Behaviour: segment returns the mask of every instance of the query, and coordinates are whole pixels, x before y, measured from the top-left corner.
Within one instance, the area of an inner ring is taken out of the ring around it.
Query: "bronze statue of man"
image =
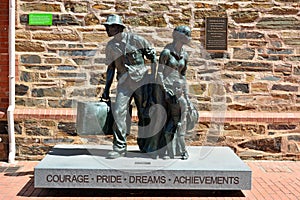
[[[142,37],[132,33],[124,32],[125,27],[120,16],[115,14],[111,14],[107,18],[106,22],[104,24],[107,33],[109,37],[113,37],[108,43],[106,47],[106,64],[108,65],[107,72],[105,89],[102,95],[102,99],[109,99],[109,91],[113,81],[115,73],[116,72],[118,81],[116,98],[113,110],[113,114],[115,122],[115,125],[113,129],[113,151],[109,152],[108,158],[112,159],[125,156],[127,148],[126,139],[126,134],[129,128],[126,123],[126,118],[131,101],[134,99],[137,108],[139,121],[138,126],[145,126],[148,120],[147,111],[148,102],[149,98],[148,93],[149,87],[147,83],[148,82],[150,67],[145,64],[145,58],[151,60],[152,65],[151,73],[155,73],[156,53],[147,40]]]

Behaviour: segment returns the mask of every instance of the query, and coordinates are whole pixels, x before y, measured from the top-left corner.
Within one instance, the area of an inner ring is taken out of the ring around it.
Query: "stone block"
[[[266,18],[262,18],[257,24],[257,28],[262,29],[284,30],[288,29],[293,30],[300,30],[300,22],[297,18],[291,17],[264,17]]]
[[[16,84],[15,89],[15,94],[21,96],[25,95],[26,94],[27,94],[29,87],[25,85],[21,84]]]
[[[115,7],[116,11],[120,11],[118,12],[123,11],[128,11],[129,10],[130,2],[122,1],[118,1],[115,3]]]
[[[249,93],[249,84],[245,83],[237,83],[233,84],[233,91],[237,92],[248,93]]]
[[[153,11],[169,11],[168,3],[164,3],[160,2],[158,3],[151,3],[150,2],[149,7],[152,8]]]
[[[49,152],[53,146],[38,144],[27,143],[29,144],[17,144],[17,147],[19,155],[20,156],[26,155],[27,156],[39,156],[47,154],[47,152]]]
[[[21,63],[26,64],[40,64],[41,62],[41,57],[37,55],[22,55],[21,58]]]
[[[83,42],[87,42],[85,43],[92,42],[100,42],[100,43],[104,41],[108,41],[108,37],[106,33],[94,33],[90,32],[92,33],[83,33]]]
[[[84,17],[85,25],[88,26],[92,26],[99,25],[100,21],[94,14],[88,14]]]
[[[269,124],[268,127],[269,130],[295,130],[297,127],[297,125],[293,124]]]
[[[58,126],[58,130],[66,133],[70,135],[75,135],[77,134],[76,127],[76,123],[72,122],[59,122]]]
[[[286,8],[280,7],[276,7],[274,8],[270,11],[268,13],[275,15],[296,15],[299,11],[298,9],[294,8]]]
[[[239,48],[234,48],[233,57],[235,59],[251,60],[254,58],[255,54],[255,50],[253,49],[247,48],[243,49]]]
[[[232,16],[231,16],[234,21],[238,23],[251,23],[255,21],[259,16],[259,12],[255,11],[240,11],[238,12],[233,12]]]
[[[25,4],[21,4],[20,9],[21,7],[21,10],[26,12],[31,11],[35,11],[52,12],[60,12],[61,10],[61,6],[60,4],[56,4],[40,3],[23,3]]]
[[[29,39],[30,41],[30,37],[31,35],[29,31],[22,31],[18,32],[17,30],[16,35],[15,37],[17,41],[19,39],[24,39],[28,41]],[[26,20],[27,22],[27,19]]]
[[[139,16],[127,17],[124,21],[125,24],[129,24],[132,26],[151,26],[162,27],[166,27],[167,25],[167,23],[165,19],[163,14],[158,14],[156,15],[147,15]]]
[[[63,14],[61,15],[53,15],[53,25],[67,25],[71,26],[73,25],[78,26],[82,26],[83,24],[82,22],[77,19],[77,17],[71,14]]]
[[[41,42],[37,42],[23,41],[17,41],[15,45],[16,45],[16,51],[23,52],[44,52],[45,50],[45,48]]]
[[[204,19],[206,17],[227,17],[226,11],[224,10],[225,11],[215,10],[195,10],[194,13],[194,18],[197,19]]]
[[[101,10],[108,10],[114,7],[112,6],[114,5],[110,5],[102,3],[101,4],[100,2],[95,4],[91,7],[94,9]]]
[[[254,105],[246,105],[234,104],[230,104],[232,105],[228,105],[228,109],[231,110],[239,111],[243,111],[256,110],[256,106]]]
[[[68,1],[69,2],[64,3],[66,4],[64,5],[66,10],[76,13],[87,13],[88,11],[88,4],[87,2],[79,3],[76,2],[76,3]]]
[[[286,85],[275,84],[272,86],[272,90],[277,90],[289,92],[298,92],[298,86]]]
[[[64,100],[48,100],[48,106],[52,108],[71,108],[73,104],[73,100],[66,99]]]
[[[60,58],[54,58],[50,57],[52,58],[45,58],[44,61],[46,64],[58,64],[62,63],[62,59]]]
[[[267,137],[269,138],[257,139],[250,139],[249,141],[241,142],[243,143],[239,144],[239,147],[246,148],[263,151],[265,152],[276,153],[280,153],[282,149],[281,150],[282,138],[280,137]]]
[[[294,50],[292,49],[270,49],[270,48],[266,50],[268,54],[282,54],[280,55],[284,54],[283,55],[285,54],[290,55],[288,54],[293,54],[294,52]]]
[[[300,44],[300,38],[286,38],[284,39],[283,40],[284,44],[292,46],[299,46]]]
[[[33,34],[32,38],[37,40],[50,41],[58,40],[67,41],[79,41],[80,39],[78,35],[73,33],[50,33],[40,32],[38,33],[33,33]]]
[[[60,97],[65,95],[66,93],[65,89],[59,88],[41,88],[37,89],[33,89],[32,92],[32,96],[35,97]]]
[[[34,72],[20,71],[20,80],[26,82],[38,82],[39,80],[39,73]]]
[[[267,0],[257,0],[254,2],[259,2],[257,3],[253,3],[253,2],[248,4],[248,5],[242,7],[245,8],[257,10],[270,10],[274,5],[275,4],[271,3]]]
[[[251,86],[251,92],[254,93],[259,93],[263,92],[261,93],[269,92],[268,85],[268,83],[252,83]]]
[[[236,71],[251,72],[257,72],[272,71],[273,67],[274,66],[270,63],[254,62],[243,62],[233,61],[229,61],[229,62],[225,64],[225,69]]]
[[[105,158],[112,146],[98,145],[56,145],[38,165],[34,168],[34,186],[37,188],[96,188],[119,189],[161,189],[214,190],[251,190],[251,169],[228,147],[211,147],[205,146],[201,147],[189,146],[188,149],[190,156],[188,160],[172,159],[168,160],[158,159],[153,159],[150,155],[146,154],[138,153],[137,146],[129,146],[126,157],[111,160]]]
[[[45,127],[31,127],[33,128],[29,128],[25,131],[26,133],[26,135],[31,136],[50,136],[51,134],[49,129]]]

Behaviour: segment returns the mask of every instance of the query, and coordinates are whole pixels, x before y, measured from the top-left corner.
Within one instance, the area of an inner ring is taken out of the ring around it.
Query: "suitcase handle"
[[[111,101],[110,97],[107,99],[103,99],[101,96],[100,98],[100,102],[110,102]]]
[[[111,99],[110,98],[108,99],[104,99],[101,97],[99,102],[103,102],[107,104],[108,105],[108,109],[107,112],[110,112],[111,110]]]

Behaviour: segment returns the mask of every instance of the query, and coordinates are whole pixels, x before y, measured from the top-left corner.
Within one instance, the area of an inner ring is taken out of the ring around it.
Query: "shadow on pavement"
[[[14,167],[0,167],[0,173],[14,173],[19,170],[22,166],[18,166]]]
[[[32,178],[22,189],[18,194],[18,196],[29,197],[245,197],[242,191],[238,190],[183,190],[161,189],[162,190],[155,189],[151,189],[147,190],[143,189],[46,189],[34,188],[34,179]]]
[[[5,173],[5,176],[15,176],[15,177],[19,176],[23,176],[34,175],[34,172],[32,171],[26,171],[24,172],[17,172]]]

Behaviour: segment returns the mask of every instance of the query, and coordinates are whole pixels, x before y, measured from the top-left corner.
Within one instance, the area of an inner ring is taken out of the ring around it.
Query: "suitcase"
[[[108,135],[113,133],[112,129],[114,122],[113,116],[111,110],[111,103],[110,101],[104,102],[105,101],[101,101],[99,102],[78,102],[77,105],[77,111],[76,124],[77,134],[80,135],[99,135],[103,134]]]

